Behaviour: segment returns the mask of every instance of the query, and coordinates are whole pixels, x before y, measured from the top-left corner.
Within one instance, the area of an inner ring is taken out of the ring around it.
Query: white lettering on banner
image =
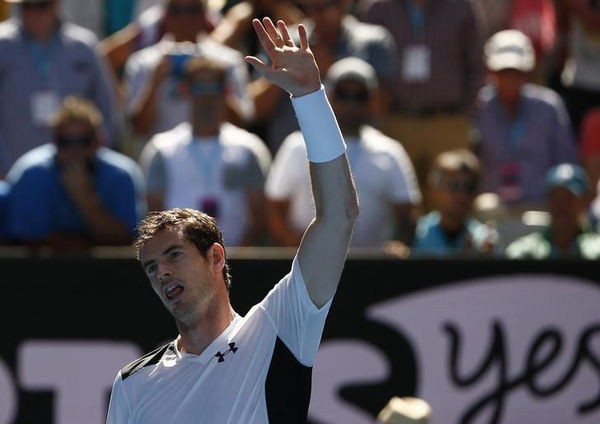
[[[10,424],[13,420],[17,405],[17,398],[16,389],[12,380],[10,371],[6,365],[0,359],[0,424]]]
[[[384,380],[389,374],[389,363],[387,358],[376,348],[366,343],[353,340],[334,340],[324,342],[319,350],[314,367],[320,371],[313,373],[313,386],[310,403],[311,411],[311,419],[319,422],[336,423],[373,424],[373,419],[370,415],[359,408],[341,399],[338,394],[339,387],[356,383],[364,384]]]
[[[596,424],[600,421],[600,291],[593,284],[577,278],[553,275],[515,275],[471,280],[392,299],[370,307],[366,314],[371,318],[393,327],[408,337],[418,359],[418,395],[431,403],[433,412],[431,423],[492,424],[532,423],[557,424]]]
[[[34,391],[51,391],[55,393],[54,415],[53,422],[57,424],[103,424],[106,418],[106,399],[118,370],[140,356],[141,352],[135,344],[129,342],[46,340],[28,340],[21,344],[18,354],[18,377],[23,389]]]

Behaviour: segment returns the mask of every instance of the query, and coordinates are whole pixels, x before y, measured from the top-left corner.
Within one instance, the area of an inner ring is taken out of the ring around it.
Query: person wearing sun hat
[[[545,202],[544,181],[546,172],[553,166],[563,162],[577,163],[576,145],[570,121],[563,102],[557,93],[548,88],[528,82],[535,65],[534,50],[528,36],[517,30],[503,30],[493,35],[485,45],[486,64],[490,73],[490,83],[481,90],[479,97],[479,109],[476,117],[478,137],[475,149],[482,163],[482,192],[497,193],[504,207],[518,211],[524,208],[539,207]]]
[[[551,220],[547,228],[520,238],[516,240],[506,248],[506,257],[513,259],[580,258],[587,259],[600,259],[600,234],[591,230],[585,219],[585,214],[590,188],[588,177],[579,165],[563,163],[551,168],[547,173],[545,180],[545,188],[548,210]]]

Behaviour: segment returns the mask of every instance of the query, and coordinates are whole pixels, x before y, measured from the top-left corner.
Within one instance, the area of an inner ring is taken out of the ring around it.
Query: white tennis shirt
[[[319,310],[310,300],[300,270],[297,258],[293,258],[292,269],[268,294],[261,302],[253,307],[244,318],[237,315],[228,327],[199,355],[179,352],[176,340],[150,353],[121,369],[114,382],[106,424],[165,424],[169,423],[222,424],[283,424],[306,423],[309,400],[312,368],[331,301]]]

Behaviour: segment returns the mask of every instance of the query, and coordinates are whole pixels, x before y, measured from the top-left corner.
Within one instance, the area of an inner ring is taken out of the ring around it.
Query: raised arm
[[[253,19],[253,26],[261,43],[271,60],[271,64],[267,65],[256,57],[246,57],[247,62],[253,65],[265,78],[289,92],[307,147],[312,187],[316,210],[316,217],[309,225],[300,244],[298,255],[299,264],[310,298],[317,307],[321,307],[331,299],[337,289],[350,241],[355,220],[358,214],[358,200],[345,153],[345,146],[338,126],[321,84],[319,70],[308,44],[306,29],[301,23],[298,27],[300,46],[295,45],[284,22],[279,20],[276,27],[268,17],[261,20]]]

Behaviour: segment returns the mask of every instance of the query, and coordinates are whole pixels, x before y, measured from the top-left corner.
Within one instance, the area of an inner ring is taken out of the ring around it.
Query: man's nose
[[[171,276],[171,270],[169,266],[166,262],[159,262],[158,265],[158,270],[157,274],[160,281],[163,281]]]

